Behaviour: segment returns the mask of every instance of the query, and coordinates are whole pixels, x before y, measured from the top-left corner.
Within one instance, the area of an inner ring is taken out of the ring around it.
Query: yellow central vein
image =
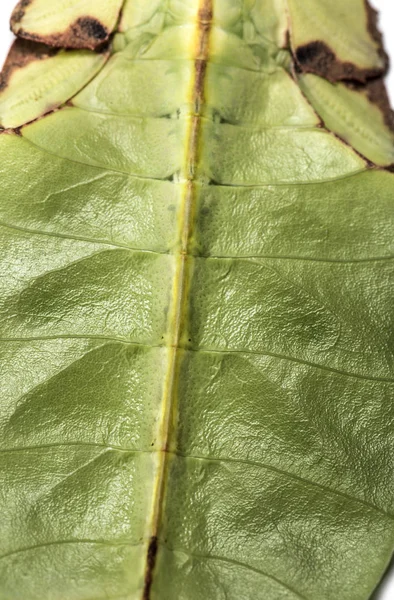
[[[170,337],[168,345],[168,362],[164,385],[162,405],[162,416],[160,438],[163,445],[159,454],[159,463],[153,502],[150,542],[148,550],[143,599],[149,600],[150,596],[157,551],[157,537],[160,526],[167,482],[167,454],[170,442],[172,418],[176,401],[179,367],[179,350],[187,308],[189,273],[190,267],[188,263],[189,243],[193,227],[195,198],[196,194],[196,180],[200,143],[202,108],[204,101],[204,91],[206,68],[209,50],[209,41],[212,18],[212,0],[198,0],[196,30],[194,66],[191,84],[191,103],[194,111],[190,116],[190,125],[188,129],[185,159],[181,175],[183,190],[180,212],[179,227],[179,251],[176,256],[176,263],[172,299],[169,318],[169,327]]]

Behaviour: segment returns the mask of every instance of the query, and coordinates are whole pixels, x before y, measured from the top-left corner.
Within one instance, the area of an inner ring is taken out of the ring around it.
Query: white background
[[[388,87],[393,107],[394,105],[394,0],[370,0],[371,4],[380,11],[380,27],[384,34],[386,48],[392,60],[393,68],[388,77]],[[13,37],[9,30],[9,18],[12,10],[15,5],[17,0],[0,0],[0,65],[4,60]],[[394,565],[389,576],[384,584],[379,591],[374,600],[394,600]]]

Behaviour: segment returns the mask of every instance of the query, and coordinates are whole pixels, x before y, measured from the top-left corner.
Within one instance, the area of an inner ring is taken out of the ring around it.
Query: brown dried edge
[[[32,41],[45,44],[52,47],[61,48],[86,49],[94,50],[98,48],[108,41],[112,32],[96,18],[88,15],[79,18],[64,31],[45,36],[41,36],[24,30],[21,24],[27,7],[32,4],[34,0],[21,0],[17,5],[14,10],[11,17],[11,28],[14,33],[20,37]]]
[[[33,0],[20,0],[13,10],[11,18],[11,29],[14,22],[16,23],[20,21],[21,21],[25,14],[26,9],[31,3],[32,5]]]
[[[334,83],[343,80],[350,80],[364,84],[370,79],[384,76],[387,71],[389,64],[389,60],[383,46],[383,40],[382,35],[378,28],[377,21],[378,13],[370,5],[368,0],[364,0],[364,4],[366,12],[368,30],[373,40],[377,43],[379,56],[382,58],[384,64],[383,68],[362,69],[350,62],[340,60],[332,49],[324,42],[319,39],[293,49],[296,64],[301,72],[310,72],[323,77],[329,81]]]
[[[4,64],[3,69],[0,73],[0,92],[4,90],[8,85],[12,74],[17,70],[23,68],[32,62],[49,58],[55,55],[59,52],[59,49],[47,47],[47,46],[22,39],[16,39],[12,45]]]
[[[378,46],[378,53],[384,63],[384,67],[380,69],[363,70],[348,62],[341,62],[328,45],[318,40],[297,48],[295,54],[292,50],[290,40],[288,46],[293,53],[296,70],[300,72],[309,72],[322,77],[333,83],[342,82],[350,88],[365,94],[371,103],[377,106],[381,112],[386,125],[394,134],[394,112],[391,107],[384,80],[389,66],[389,59],[383,44],[383,37],[378,27],[378,12],[370,5],[368,0],[364,0],[367,17],[367,25],[369,33]]]
[[[378,52],[385,62],[386,68],[380,77],[371,80],[366,83],[365,89],[367,96],[372,103],[378,106],[383,115],[384,121],[388,128],[394,132],[394,113],[391,107],[390,102],[384,80],[386,74],[389,67],[389,59],[386,51],[385,53],[383,36],[378,27],[378,12],[370,5],[368,0],[364,0],[368,19],[368,30],[371,36],[378,45]]]

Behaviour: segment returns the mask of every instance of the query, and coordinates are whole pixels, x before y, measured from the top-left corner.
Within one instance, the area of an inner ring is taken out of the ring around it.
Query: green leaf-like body
[[[387,102],[379,80],[386,64],[371,12],[362,0],[255,0],[149,0],[60,2],[55,15],[51,0],[31,0],[14,12],[13,28],[30,42],[18,41],[3,71],[0,89],[0,263],[0,341],[1,363],[0,436],[0,600],[367,600],[381,579],[394,549],[393,404],[393,313],[392,309],[394,145]],[[92,51],[95,44],[71,26],[87,16],[113,35],[109,46]]]

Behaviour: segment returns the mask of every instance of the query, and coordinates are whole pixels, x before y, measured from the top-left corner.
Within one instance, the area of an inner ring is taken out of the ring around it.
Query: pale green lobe
[[[40,58],[35,57],[23,67],[14,70],[7,81],[6,87],[0,94],[0,126],[4,128],[15,128],[35,119],[63,104],[73,96],[95,76],[109,57],[105,53],[99,54],[87,51],[62,51],[54,56],[47,56]]]
[[[228,33],[242,33],[242,37],[247,37],[250,43],[259,36],[264,37],[265,45],[274,50],[271,44],[276,45],[276,50],[286,44],[287,18],[287,0],[258,0],[248,1],[244,4],[238,1],[230,2],[226,0],[215,0],[214,10],[211,19],[213,24],[217,24]],[[126,0],[123,7],[119,29],[127,35],[133,35],[133,29],[137,27],[152,32],[164,22],[168,25],[183,25],[195,22],[196,6],[196,0],[169,0],[169,6],[167,11],[162,10],[163,0]],[[228,49],[230,40],[227,34],[226,43]],[[260,48],[266,52],[267,48]],[[248,17],[244,19],[246,13]],[[233,54],[232,59],[236,58]]]
[[[370,102],[366,93],[350,89],[344,84],[339,83],[333,84],[320,77],[310,74],[305,74],[300,79],[301,88],[313,105],[323,120],[326,126],[344,139],[358,151],[374,163],[382,166],[394,164],[394,134],[385,123],[382,112],[377,105]]]
[[[290,20],[290,32],[292,48],[295,52],[299,48],[318,41],[324,43],[334,54],[339,61],[352,65],[360,71],[381,71],[385,66],[385,60],[380,51],[378,42],[371,33],[366,0],[353,0],[326,2],[319,0],[287,0]],[[349,73],[345,74],[340,78],[344,79],[349,78]]]
[[[104,42],[115,29],[123,3],[122,0],[59,0],[55,3],[44,0],[21,0],[18,4],[13,13],[11,20],[12,29],[14,33],[28,39],[46,42],[53,46],[75,48],[94,48]]]
[[[368,600],[382,577],[394,550],[393,428],[394,410],[392,278],[393,274],[394,174],[380,167],[390,163],[394,147],[379,108],[365,94],[314,77],[294,74],[294,50],[286,48],[287,4],[277,0],[164,1],[132,0],[125,3],[107,63],[60,102],[59,110],[42,117],[49,104],[48,72],[43,61],[41,105],[24,93],[23,126],[0,135],[0,380],[0,600]],[[348,35],[364,45],[364,4],[353,2],[355,24]],[[16,101],[18,69],[0,94],[0,103]],[[334,0],[323,11],[334,20],[344,3]],[[71,57],[100,56],[82,51],[66,53]],[[310,37],[318,32],[304,19]],[[349,44],[348,62],[353,60],[354,44]],[[57,18],[67,26],[68,12]]]

